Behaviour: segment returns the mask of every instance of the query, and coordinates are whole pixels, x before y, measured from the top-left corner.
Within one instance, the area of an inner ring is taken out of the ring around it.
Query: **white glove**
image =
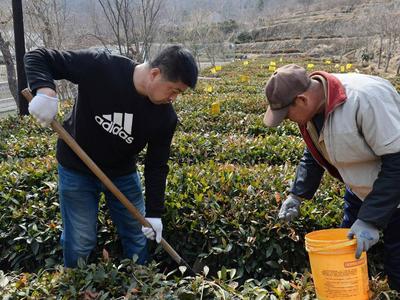
[[[290,194],[284,202],[283,202],[278,215],[279,219],[286,221],[292,221],[298,217],[300,208],[301,201],[299,197],[293,194]]]
[[[142,231],[146,237],[147,238],[153,240],[155,239],[157,243],[160,243],[162,236],[163,225],[162,222],[161,218],[144,218],[151,224],[152,228],[142,226]]]
[[[48,127],[56,115],[58,111],[58,97],[51,97],[46,95],[42,93],[37,93],[35,97],[30,101],[28,109],[31,115],[33,115],[43,127]]]

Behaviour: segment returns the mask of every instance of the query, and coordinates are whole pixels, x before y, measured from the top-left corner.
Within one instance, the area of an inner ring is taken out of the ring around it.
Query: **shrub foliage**
[[[0,296],[5,299],[23,298],[36,299],[48,298],[61,299],[75,298],[90,299],[130,298],[135,299],[200,299],[293,299],[305,299],[314,297],[314,290],[309,272],[308,258],[304,248],[304,235],[313,230],[340,226],[343,186],[329,176],[325,176],[319,191],[313,200],[304,202],[300,219],[290,224],[280,223],[276,217],[280,202],[284,200],[304,147],[296,125],[288,123],[274,129],[263,127],[262,118],[266,108],[262,88],[271,73],[268,69],[270,60],[249,60],[246,66],[240,61],[223,67],[214,75],[205,70],[203,76],[214,76],[215,80],[201,81],[195,91],[188,92],[177,101],[176,108],[180,121],[172,146],[166,198],[167,212],[164,217],[164,236],[183,257],[201,272],[197,277],[187,277],[157,245],[150,245],[156,262],[146,267],[138,266],[131,260],[119,260],[120,248],[117,236],[101,200],[102,208],[99,215],[98,247],[89,263],[80,262],[79,268],[67,271],[61,267],[62,255],[59,240],[61,221],[58,204],[55,150],[56,135],[49,129],[40,128],[31,118],[9,117],[0,121],[0,279]],[[381,244],[369,256],[371,274],[377,274],[380,270]],[[392,295],[384,281],[375,278],[371,283],[376,295]],[[216,115],[211,114],[210,106],[215,102],[220,102],[221,112]],[[316,68],[334,72],[333,66],[315,63]],[[142,169],[143,155],[139,160],[139,169]],[[70,105],[64,103],[66,111]]]

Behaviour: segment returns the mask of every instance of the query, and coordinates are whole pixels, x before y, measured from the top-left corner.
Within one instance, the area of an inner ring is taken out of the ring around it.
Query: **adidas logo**
[[[95,119],[98,124],[102,126],[102,128],[108,132],[118,136],[123,139],[126,143],[130,144],[133,142],[133,138],[131,135],[133,119],[133,114],[127,113],[112,113],[114,114],[109,114],[101,116],[95,116]]]

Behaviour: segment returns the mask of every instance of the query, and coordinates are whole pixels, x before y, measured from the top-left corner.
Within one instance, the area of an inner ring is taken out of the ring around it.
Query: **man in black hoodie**
[[[29,104],[29,111],[42,125],[48,126],[58,112],[58,100],[54,80],[66,79],[78,85],[78,94],[71,113],[62,125],[83,149],[146,218],[153,228],[144,228],[132,217],[128,211],[102,184],[66,144],[60,138],[57,143],[57,154],[59,177],[59,192],[63,229],[61,237],[65,267],[75,267],[79,257],[86,259],[96,245],[98,208],[100,193],[104,193],[109,211],[122,242],[125,256],[131,258],[134,254],[138,255],[138,263],[145,263],[147,259],[146,237],[160,242],[162,235],[162,222],[161,217],[164,210],[164,199],[170,146],[177,122],[177,116],[172,105],[177,96],[189,87],[194,88],[197,81],[198,71],[194,58],[188,50],[178,46],[172,46],[163,50],[153,61],[139,64],[125,57],[110,54],[105,51],[90,50],[70,51],[60,51],[40,48],[27,53],[25,57],[25,67],[30,88],[35,96]],[[136,155],[147,146],[144,171],[146,204],[144,200],[140,180],[136,167]]]

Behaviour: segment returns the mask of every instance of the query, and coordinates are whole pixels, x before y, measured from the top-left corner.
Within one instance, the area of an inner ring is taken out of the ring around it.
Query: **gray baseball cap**
[[[266,84],[265,89],[266,98],[269,106],[264,116],[264,124],[270,127],[278,126],[286,117],[290,106],[298,95],[304,92],[309,88],[311,81],[305,69],[295,64],[290,64],[278,68],[271,76]]]

